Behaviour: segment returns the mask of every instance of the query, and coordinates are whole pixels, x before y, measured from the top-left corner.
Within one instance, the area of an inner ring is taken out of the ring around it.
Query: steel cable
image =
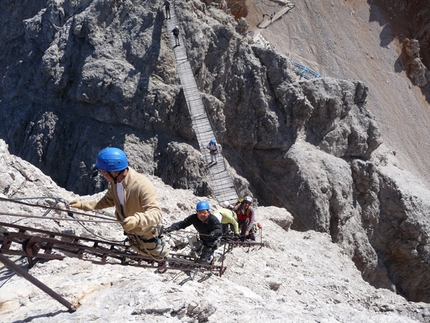
[[[57,207],[48,206],[30,203],[24,202],[20,200],[27,199],[45,199],[49,198],[56,199],[55,197],[34,197],[28,198],[12,199],[0,197],[0,201],[10,202],[28,206],[33,207],[37,207],[63,212],[67,212],[65,213],[71,212],[70,209],[65,209]],[[105,217],[78,211],[73,211],[74,214],[85,215],[83,216],[93,217],[112,222],[117,222],[122,223],[122,221],[120,221]],[[68,203],[61,199],[60,199],[63,203],[67,205]],[[86,222],[91,222],[91,220],[86,220]]]

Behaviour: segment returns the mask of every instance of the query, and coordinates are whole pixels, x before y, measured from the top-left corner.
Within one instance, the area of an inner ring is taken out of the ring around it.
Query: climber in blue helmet
[[[143,255],[150,256],[152,259],[161,260],[168,254],[169,249],[162,239],[160,233],[162,213],[158,201],[158,195],[152,184],[147,177],[142,174],[138,173],[129,166],[126,154],[120,148],[109,147],[100,151],[96,160],[96,167],[100,173],[109,183],[107,191],[104,196],[91,200],[74,200],[69,203],[70,206],[76,208],[86,211],[111,207],[115,207],[115,215],[118,221],[120,221],[132,248]]]
[[[192,224],[199,233],[199,238],[203,245],[202,251],[200,257],[199,262],[206,263],[211,263],[215,249],[216,251],[218,238],[222,235],[222,229],[221,224],[217,218],[210,211],[210,207],[207,201],[202,200],[197,203],[196,208],[196,213],[193,214],[180,221],[173,224],[164,230],[164,232],[170,232],[186,228]]]
[[[110,147],[104,149],[100,151],[97,157],[96,163],[96,167],[103,176],[110,182],[116,182],[119,177],[127,170],[128,166],[128,161],[126,155],[122,150],[117,148]]]
[[[211,160],[210,164],[211,163],[217,164],[217,163],[218,145],[215,139],[211,139],[207,146],[206,147],[207,151],[208,149],[210,154]]]

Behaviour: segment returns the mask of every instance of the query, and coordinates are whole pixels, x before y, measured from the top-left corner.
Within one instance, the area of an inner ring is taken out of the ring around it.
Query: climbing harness
[[[147,256],[153,257],[153,255],[148,251],[156,250],[158,246],[162,245],[162,249],[159,253],[160,257],[163,253],[165,245],[165,243],[162,239],[161,235],[159,235],[150,239],[145,239],[141,236],[136,235],[127,233],[128,239],[126,239],[132,247],[133,246],[139,250],[149,255]],[[155,244],[154,248],[146,248],[144,244],[145,244],[146,243],[155,243]],[[142,242],[143,244],[142,244],[138,242]],[[154,259],[156,259],[155,256]]]

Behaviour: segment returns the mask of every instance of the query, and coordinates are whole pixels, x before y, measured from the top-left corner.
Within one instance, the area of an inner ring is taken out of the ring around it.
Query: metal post
[[[221,277],[223,273],[224,261],[226,250],[226,242],[224,242],[223,253],[222,257],[222,261],[219,276],[220,274],[220,278]]]
[[[2,254],[0,252],[0,261],[4,263],[8,267],[14,271],[19,275],[26,279],[46,293],[62,304],[68,308],[69,312],[73,312],[77,310],[73,305],[63,298],[58,294],[47,286],[31,275],[19,266]]]

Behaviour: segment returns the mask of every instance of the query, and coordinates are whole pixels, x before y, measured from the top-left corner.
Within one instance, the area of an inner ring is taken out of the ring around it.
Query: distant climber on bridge
[[[191,225],[193,225],[199,234],[199,238],[203,244],[203,248],[200,257],[199,262],[206,263],[211,263],[214,251],[217,249],[217,243],[218,239],[222,234],[221,222],[211,213],[209,204],[205,201],[199,201],[196,206],[196,213],[191,215],[180,221],[173,224],[169,227],[164,229],[164,232],[170,232],[185,228]]]
[[[254,210],[251,206],[253,199],[249,196],[245,196],[242,200],[233,207],[233,211],[236,213],[240,229],[241,240],[245,241],[246,239],[255,240],[254,227],[255,218],[255,214]]]
[[[237,216],[235,212],[230,209],[230,202],[226,201],[222,203],[223,208],[221,208],[215,211],[214,214],[217,218],[221,218],[222,232],[223,236],[228,235],[231,231],[235,236],[239,236],[239,226],[237,220]]]
[[[169,249],[159,234],[158,228],[161,227],[162,212],[159,206],[157,193],[152,184],[148,178],[129,167],[126,155],[121,149],[110,147],[100,151],[97,157],[96,163],[96,167],[101,175],[109,182],[108,189],[104,196],[92,200],[70,201],[69,206],[86,211],[111,207],[115,207],[115,215],[118,221],[123,222],[122,226],[132,248],[144,256],[149,256],[154,259],[161,260],[168,254]]]
[[[170,10],[170,2],[167,0],[165,0],[163,4],[163,5],[165,8],[165,19],[171,19]]]
[[[176,25],[172,31],[173,34],[175,38],[175,46],[180,46],[179,37],[179,27],[177,26]]]
[[[210,140],[210,141],[206,147],[207,150],[208,148],[211,158],[211,163],[217,164],[217,163],[218,145],[215,139]]]

